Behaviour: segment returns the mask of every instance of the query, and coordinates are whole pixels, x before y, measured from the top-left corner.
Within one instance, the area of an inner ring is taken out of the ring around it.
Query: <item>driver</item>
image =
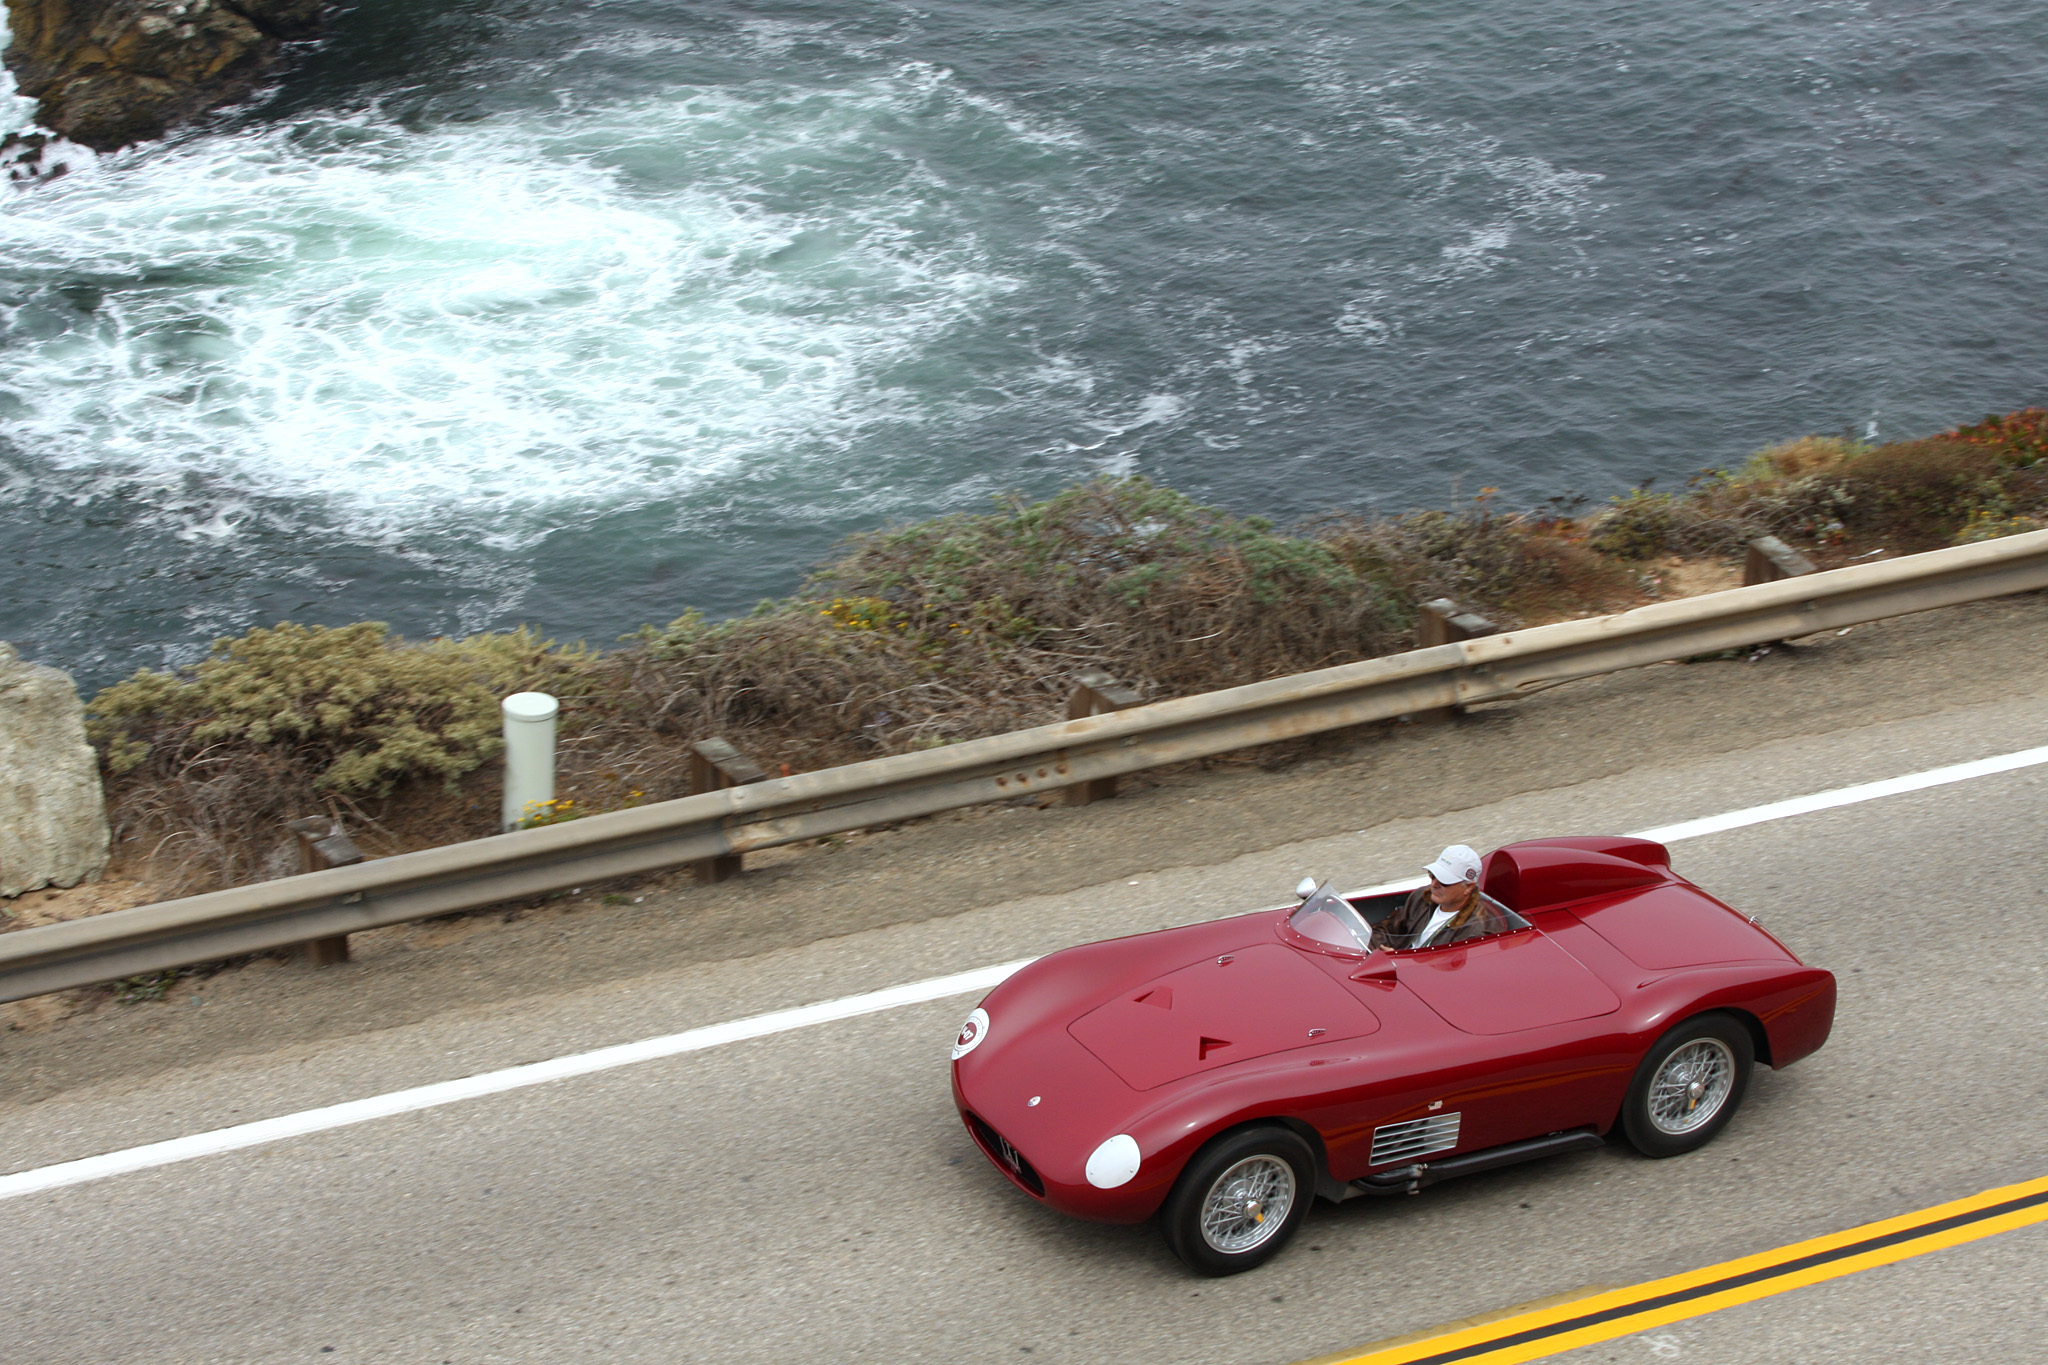
[[[1478,890],[1481,866],[1479,856],[1469,845],[1450,845],[1426,869],[1430,881],[1414,891],[1400,908],[1388,915],[1374,931],[1373,948],[1417,948],[1450,944],[1506,932],[1518,926],[1505,910]]]

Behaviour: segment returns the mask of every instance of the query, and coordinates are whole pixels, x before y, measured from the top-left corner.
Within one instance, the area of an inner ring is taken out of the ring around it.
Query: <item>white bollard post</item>
[[[523,692],[506,697],[502,703],[504,737],[506,745],[502,829],[513,830],[536,807],[554,798],[556,720],[560,706],[553,696],[537,692]]]

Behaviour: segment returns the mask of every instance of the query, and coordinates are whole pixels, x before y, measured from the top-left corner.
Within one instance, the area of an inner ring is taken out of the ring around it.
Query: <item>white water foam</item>
[[[366,119],[327,119],[133,150],[11,199],[0,216],[0,394],[15,441],[47,470],[137,489],[217,489],[221,504],[189,514],[195,536],[233,535],[235,498],[288,499],[360,536],[395,538],[458,521],[476,542],[511,548],[584,511],[676,499],[708,479],[833,451],[873,422],[916,420],[879,377],[1015,286],[987,257],[944,185],[888,149],[887,126],[947,98],[943,73],[914,64],[837,90],[681,89],[656,101],[410,131]],[[999,142],[1028,132],[964,95],[943,112]],[[817,166],[831,167],[832,192],[807,202],[797,186]]]

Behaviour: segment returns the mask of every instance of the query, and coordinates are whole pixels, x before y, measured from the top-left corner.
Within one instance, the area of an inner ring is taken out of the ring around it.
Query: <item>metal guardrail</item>
[[[628,810],[0,935],[0,1001],[379,927],[973,805],[1120,776],[1149,768],[1426,710],[1510,698],[1550,684],[1677,658],[1807,635],[1895,615],[2048,587],[2048,530],[1651,605],[1619,614],[1501,633],[907,754],[753,783]]]

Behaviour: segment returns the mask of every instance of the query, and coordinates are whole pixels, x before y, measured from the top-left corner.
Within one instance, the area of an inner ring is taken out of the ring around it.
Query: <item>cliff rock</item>
[[[315,32],[327,0],[37,0],[6,0],[13,37],[4,59],[22,94],[38,99],[37,122],[60,135],[102,152],[161,135],[169,128],[246,95],[276,64],[282,44]]]
[[[13,647],[0,642],[0,896],[10,897],[48,885],[69,886],[99,877],[108,859],[109,837],[96,756],[85,737],[82,705],[68,673],[21,661]]]

